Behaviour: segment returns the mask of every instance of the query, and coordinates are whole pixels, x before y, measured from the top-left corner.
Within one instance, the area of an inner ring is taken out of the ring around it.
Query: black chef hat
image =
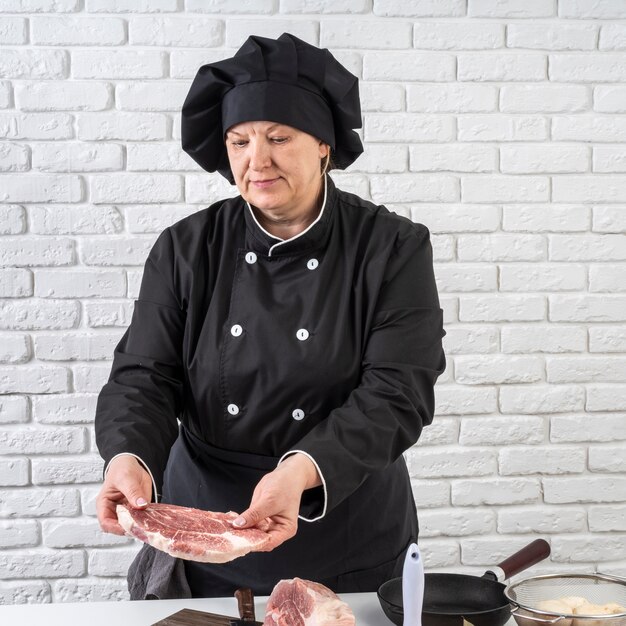
[[[338,62],[329,51],[309,44],[288,33],[283,33],[277,40],[251,35],[233,57],[200,67],[183,105],[181,127],[182,147],[201,167],[210,172],[218,171],[233,184],[234,180],[229,164],[224,139],[226,130],[235,124],[246,121],[271,121],[285,124],[306,132],[329,144],[335,167],[345,170],[363,151],[361,140],[353,128],[361,128],[361,114],[357,78]]]

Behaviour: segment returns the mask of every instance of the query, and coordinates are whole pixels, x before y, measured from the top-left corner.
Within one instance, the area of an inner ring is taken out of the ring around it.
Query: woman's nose
[[[270,149],[266,142],[262,141],[251,141],[249,145],[250,149],[250,168],[254,170],[260,170],[266,167],[268,167],[271,162]]]

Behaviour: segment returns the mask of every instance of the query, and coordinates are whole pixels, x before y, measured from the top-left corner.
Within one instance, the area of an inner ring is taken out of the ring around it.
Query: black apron
[[[376,591],[382,582],[401,574],[406,548],[417,539],[417,517],[406,465],[402,456],[383,471],[371,476],[350,496],[316,522],[299,521],[297,535],[271,552],[252,553],[224,564],[210,564],[185,561],[186,575],[193,597],[230,597],[238,587],[250,587],[256,595],[269,595],[277,582],[282,579],[297,577],[322,583],[338,593]],[[248,508],[255,487],[263,475],[273,470],[280,459],[275,457],[223,450],[206,443],[181,426],[179,436],[171,450],[164,481],[163,502],[209,510],[241,512]]]

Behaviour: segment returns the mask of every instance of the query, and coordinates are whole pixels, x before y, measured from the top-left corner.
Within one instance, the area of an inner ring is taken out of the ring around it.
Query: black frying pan
[[[422,619],[423,626],[462,626],[464,618],[476,626],[503,626],[511,617],[510,605],[504,594],[506,586],[501,582],[548,557],[550,553],[550,546],[545,540],[537,539],[503,561],[495,568],[499,575],[489,570],[482,577],[458,574],[426,573]],[[403,625],[402,578],[394,578],[384,583],[378,590],[378,596],[384,612],[393,623],[399,626]]]

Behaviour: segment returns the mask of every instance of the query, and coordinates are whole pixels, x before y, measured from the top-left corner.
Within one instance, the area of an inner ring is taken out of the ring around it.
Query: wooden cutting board
[[[251,588],[240,588],[235,591],[235,597],[238,603],[238,609],[240,617],[233,617],[205,612],[186,608],[175,613],[152,625],[153,626],[230,626],[234,621],[239,622],[245,622],[246,626],[263,626],[262,622],[255,621],[255,615],[254,596]]]
[[[232,620],[237,618],[190,609],[183,609],[153,624],[152,626],[230,626]]]

